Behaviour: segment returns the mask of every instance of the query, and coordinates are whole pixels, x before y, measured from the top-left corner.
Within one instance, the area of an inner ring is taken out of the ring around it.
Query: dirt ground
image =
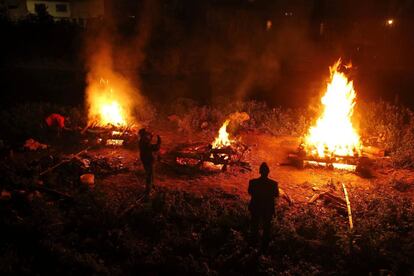
[[[156,167],[155,185],[175,190],[182,190],[200,195],[211,189],[222,189],[227,192],[238,196],[244,200],[248,200],[247,188],[249,180],[258,176],[258,168],[261,162],[267,162],[271,168],[270,177],[278,181],[281,189],[288,194],[295,204],[305,204],[316,194],[334,188],[338,196],[343,196],[342,187],[338,182],[343,182],[347,187],[351,203],[354,196],[363,197],[365,195],[378,193],[379,195],[392,194],[414,199],[414,171],[406,170],[396,170],[386,166],[374,164],[374,177],[367,179],[361,177],[351,172],[318,168],[312,168],[298,169],[294,167],[283,165],[287,152],[298,144],[298,138],[292,137],[277,137],[266,134],[243,133],[240,138],[242,142],[248,145],[250,149],[243,159],[251,164],[252,171],[233,166],[226,172],[217,171],[212,173],[198,172],[191,174],[172,171],[162,163],[163,154],[175,147],[178,141],[189,141],[190,138],[176,132],[169,131],[159,133],[163,139],[161,154],[161,160]],[[115,147],[89,151],[92,156],[118,157],[126,168],[130,169],[127,172],[96,179],[102,186],[104,191],[112,194],[116,193],[121,203],[133,200],[144,188],[144,174],[142,166],[138,158],[138,150]],[[211,142],[211,138],[201,135],[191,137],[191,142]],[[405,186],[401,189],[396,184],[403,182]],[[333,186],[329,186],[329,182],[334,182]]]
[[[144,175],[137,148],[105,147],[90,149],[78,158],[67,158],[61,148],[33,152],[25,151],[6,155],[2,168],[7,180],[6,192],[2,192],[1,226],[7,232],[0,241],[5,249],[0,254],[6,261],[0,264],[0,270],[15,275],[22,271],[38,271],[42,275],[96,275],[157,275],[162,274],[193,275],[196,270],[201,275],[254,275],[264,271],[263,275],[338,275],[366,274],[384,270],[394,271],[399,275],[412,275],[413,227],[414,171],[393,169],[383,160],[374,163],[374,177],[365,179],[353,173],[316,168],[299,169],[283,164],[288,151],[297,147],[298,139],[294,137],[277,137],[267,134],[245,132],[238,135],[242,142],[250,147],[243,160],[250,163],[251,170],[235,166],[225,172],[194,169],[182,170],[168,162],[168,152],[181,143],[211,143],[215,134],[203,133],[187,136],[175,131],[154,131],[163,141],[155,177],[156,188],[149,201],[140,200],[145,186]],[[291,205],[283,196],[278,202],[277,215],[272,222],[273,233],[268,253],[262,254],[250,238],[247,188],[249,180],[258,176],[258,167],[265,160],[271,167],[270,177],[278,181],[280,188],[293,200]],[[308,204],[310,199],[325,191],[330,191],[329,198],[345,198],[339,181],[346,184],[352,208],[354,231],[350,230],[348,216],[343,203],[337,204],[322,197],[313,204]],[[36,182],[32,177],[60,160],[72,160]],[[95,174],[95,186],[84,185],[78,178],[87,171]],[[79,152],[82,146],[75,143],[65,153]]]

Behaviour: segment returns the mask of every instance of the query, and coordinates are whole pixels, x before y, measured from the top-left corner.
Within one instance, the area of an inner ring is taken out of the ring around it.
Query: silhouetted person
[[[270,239],[271,221],[275,213],[275,198],[279,196],[278,183],[268,178],[270,170],[266,163],[262,163],[259,170],[261,176],[259,178],[250,180],[248,190],[248,192],[251,196],[251,200],[249,206],[249,210],[251,214],[251,228],[253,237],[256,242],[258,235],[259,226],[261,223],[263,230],[262,249],[266,251]]]
[[[146,183],[146,188],[145,192],[147,197],[148,197],[151,191],[153,185],[154,169],[154,164],[155,160],[154,153],[160,149],[161,142],[161,138],[157,134],[157,142],[154,144],[152,144],[152,139],[153,135],[149,132],[144,129],[139,130],[140,141],[139,139],[140,158],[143,165],[145,171]]]

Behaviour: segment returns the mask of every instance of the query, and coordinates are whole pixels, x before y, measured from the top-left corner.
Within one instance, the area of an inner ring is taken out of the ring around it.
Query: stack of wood
[[[205,163],[210,163],[214,165],[221,165],[221,170],[226,171],[228,166],[238,166],[248,170],[251,170],[249,162],[241,161],[245,153],[249,150],[248,146],[240,143],[221,148],[214,148],[210,145],[196,143],[198,144],[184,145],[180,145],[168,153],[167,159],[172,160],[176,165],[195,167],[202,168]]]
[[[111,125],[104,127],[97,125],[89,125],[82,130],[81,133],[87,141],[88,144],[98,145],[113,146],[119,146],[131,144],[137,141],[138,137],[136,132],[133,127],[133,125],[129,125],[121,127]]]
[[[319,200],[323,201],[326,205],[328,205],[337,210],[341,213],[346,213],[346,211],[347,205],[345,200],[340,197],[336,195],[331,191],[328,191],[317,194],[316,194],[308,201],[308,205],[314,203]]]
[[[361,172],[365,175],[370,174],[366,172],[368,172],[372,164],[372,160],[385,157],[385,150],[376,147],[370,146],[363,146],[361,151],[361,155],[349,156],[339,156],[335,155],[322,158],[316,156],[308,155],[301,146],[294,152],[290,152],[287,157],[289,165],[292,165],[299,168],[303,168],[307,164],[311,164],[322,165],[328,168],[334,168],[336,164],[349,166],[349,168],[354,168],[352,171]]]

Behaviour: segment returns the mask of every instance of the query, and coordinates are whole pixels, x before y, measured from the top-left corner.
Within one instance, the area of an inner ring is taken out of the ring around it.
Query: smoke
[[[168,103],[180,97],[190,98],[205,104],[223,101],[239,101],[253,99],[263,100],[274,106],[304,107],[313,102],[312,97],[318,98],[324,89],[328,66],[340,57],[354,61],[363,81],[356,81],[357,89],[365,91],[377,91],[379,84],[372,89],[359,89],[358,85],[370,82],[380,84],[378,74],[371,74],[375,68],[383,68],[392,65],[398,69],[400,64],[409,64],[412,56],[412,42],[401,44],[401,40],[413,41],[406,33],[412,28],[397,15],[402,12],[398,7],[410,6],[411,0],[404,1],[404,5],[398,4],[394,14],[396,25],[392,28],[384,29],[381,17],[379,23],[369,15],[379,6],[375,0],[353,6],[354,1],[296,0],[265,1],[155,0],[140,1],[112,0],[111,5],[104,10],[113,13],[107,16],[105,31],[91,32],[88,38],[88,68],[94,70],[102,62],[118,77],[126,79],[139,95],[138,107],[144,95],[152,100]],[[90,58],[98,52],[103,53],[105,62]],[[390,76],[390,81],[397,82],[397,78]]]
[[[216,9],[210,8],[207,26],[203,32],[192,34],[185,45],[191,45],[191,49],[184,48],[181,60],[198,58],[202,60],[199,65],[194,61],[198,65],[197,72],[207,72],[206,82],[210,91],[212,98],[226,98],[223,100],[239,101],[253,98],[263,100],[276,105],[288,103],[295,105],[303,105],[306,96],[312,94],[319,88],[312,83],[316,75],[319,81],[324,81],[320,78],[332,59],[323,59],[323,49],[317,47],[318,42],[313,33],[318,28],[312,25],[312,7],[305,6],[290,10],[288,5],[284,6],[268,2],[269,8],[245,9],[239,6],[231,13],[217,3]],[[180,62],[182,68],[186,63]],[[286,11],[288,16],[283,15]]]
[[[151,118],[152,107],[142,92],[141,81],[139,72],[146,57],[145,52],[145,48],[151,36],[152,30],[157,17],[157,1],[146,0],[142,2],[142,6],[136,7],[136,13],[132,12],[135,15],[127,17],[127,22],[123,21],[125,17],[119,17],[116,13],[108,14],[103,24],[95,26],[89,30],[86,39],[87,80],[86,97],[86,102],[89,120],[91,122],[99,120],[102,104],[105,103],[110,104],[116,102],[120,107],[121,112],[129,124],[146,125]],[[116,10],[115,6],[121,3],[115,1],[106,6],[106,10]],[[124,30],[131,32],[125,35]]]
[[[86,94],[86,101],[88,112],[88,116],[89,122],[98,122],[102,120],[101,113],[103,104],[110,105],[114,103],[120,106],[121,112],[128,124],[139,124],[134,115],[136,107],[141,106],[145,101],[140,92],[140,90],[135,87],[127,77],[118,72],[114,68],[113,55],[113,50],[111,46],[106,40],[102,39],[99,44],[99,48],[89,57]]]
[[[250,116],[245,112],[233,112],[235,113],[231,113],[228,117],[229,120],[235,123],[239,124],[250,119]]]

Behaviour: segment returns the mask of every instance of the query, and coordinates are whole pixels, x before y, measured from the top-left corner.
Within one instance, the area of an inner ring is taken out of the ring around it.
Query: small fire
[[[231,144],[232,140],[229,139],[229,134],[227,131],[227,127],[230,122],[230,121],[228,118],[223,124],[219,130],[219,133],[212,145],[213,148],[218,149],[232,145]]]
[[[89,121],[96,124],[100,126],[110,126],[123,127],[127,125],[127,121],[128,115],[125,106],[122,105],[122,100],[120,97],[121,93],[115,93],[113,89],[108,80],[101,79],[98,85],[94,85],[91,90],[89,94]]]
[[[353,156],[357,153],[360,153],[361,147],[360,137],[357,131],[353,126],[351,120],[355,104],[356,93],[353,86],[353,82],[348,80],[344,73],[337,71],[341,63],[341,58],[330,68],[331,77],[325,94],[321,99],[324,109],[322,113],[314,126],[310,128],[308,133],[304,139],[304,147],[307,153],[322,158],[336,156]]]

